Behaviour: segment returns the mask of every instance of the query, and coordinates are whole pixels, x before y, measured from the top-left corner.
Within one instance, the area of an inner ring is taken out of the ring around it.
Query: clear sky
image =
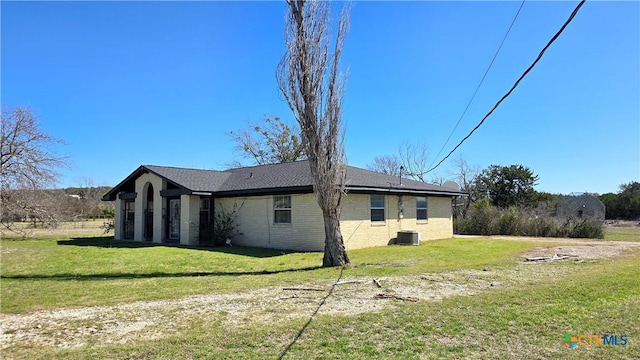
[[[69,155],[71,167],[64,170],[59,186],[115,185],[142,164],[219,169],[234,160],[233,144],[226,134],[266,115],[294,121],[277,88],[274,69],[284,52],[284,2],[1,2],[1,97],[3,111],[16,106],[29,106],[38,115],[43,130],[68,144],[55,150]],[[351,13],[351,28],[345,44],[342,64],[349,74],[345,100],[346,148],[349,165],[364,167],[376,156],[396,153],[401,142],[425,143],[436,161],[454,147],[514,83],[573,11],[578,1],[549,2],[527,1],[482,87],[442,154],[435,158],[467,104],[522,2],[518,1],[484,2],[426,2],[356,2]],[[539,175],[538,190],[557,193],[584,192],[617,192],[619,184],[640,180],[640,2],[587,1],[571,24],[522,83],[452,158],[463,155],[469,164],[477,166],[523,164]],[[431,174],[446,177],[453,168],[449,160]]]

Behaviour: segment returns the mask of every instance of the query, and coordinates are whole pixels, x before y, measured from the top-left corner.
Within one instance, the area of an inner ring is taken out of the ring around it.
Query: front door
[[[180,214],[181,210],[180,205],[180,199],[170,199],[169,202],[169,240],[180,240]]]

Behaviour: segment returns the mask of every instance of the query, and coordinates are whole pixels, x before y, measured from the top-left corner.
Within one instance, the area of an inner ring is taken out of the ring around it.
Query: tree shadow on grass
[[[73,238],[69,240],[58,240],[56,244],[64,246],[85,246],[90,247],[113,248],[135,249],[139,248],[168,247],[192,250],[199,250],[259,258],[267,258],[280,256],[296,252],[292,251],[258,248],[239,246],[197,246],[183,245],[176,243],[157,243],[133,241],[115,240],[111,237],[87,237],[85,238]]]
[[[0,275],[0,279],[13,280],[43,280],[66,281],[72,280],[79,281],[92,281],[126,279],[167,278],[210,277],[218,277],[252,275],[271,275],[275,274],[317,270],[322,268],[322,265],[297,268],[288,268],[276,270],[222,271],[175,272],[124,273],[120,272],[109,272],[90,274],[62,273],[58,274],[35,274],[13,275]],[[107,248],[119,248],[128,249],[147,248],[163,246],[189,250],[201,250],[234,255],[261,258],[281,256],[293,252],[279,250],[244,247],[199,247],[176,244],[160,244],[115,240],[111,237],[89,237],[87,238],[75,238],[68,240],[58,240],[57,244],[63,246],[81,246]]]
[[[0,279],[7,280],[43,280],[66,281],[72,280],[79,281],[113,280],[124,279],[170,278],[203,277],[216,277],[231,276],[254,275],[268,275],[293,272],[320,270],[323,266],[311,266],[309,267],[274,270],[238,271],[225,272],[223,271],[201,272],[192,272],[166,273],[162,272],[142,273],[110,273],[88,274],[71,274],[67,273],[57,274],[41,274],[19,275],[0,275]]]

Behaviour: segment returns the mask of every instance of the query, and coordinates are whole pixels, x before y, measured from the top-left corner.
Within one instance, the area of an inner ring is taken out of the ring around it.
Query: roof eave
[[[347,186],[346,189],[348,192],[361,193],[380,193],[403,194],[423,194],[435,196],[467,196],[467,194],[462,192],[456,191],[449,191],[445,190],[441,191],[436,190],[399,188],[395,187],[387,188],[372,187],[360,186]]]

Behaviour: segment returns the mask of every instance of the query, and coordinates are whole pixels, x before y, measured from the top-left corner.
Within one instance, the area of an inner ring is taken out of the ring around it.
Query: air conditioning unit
[[[402,231],[397,233],[397,241],[396,243],[400,245],[420,245],[419,234],[418,232],[414,231]]]

